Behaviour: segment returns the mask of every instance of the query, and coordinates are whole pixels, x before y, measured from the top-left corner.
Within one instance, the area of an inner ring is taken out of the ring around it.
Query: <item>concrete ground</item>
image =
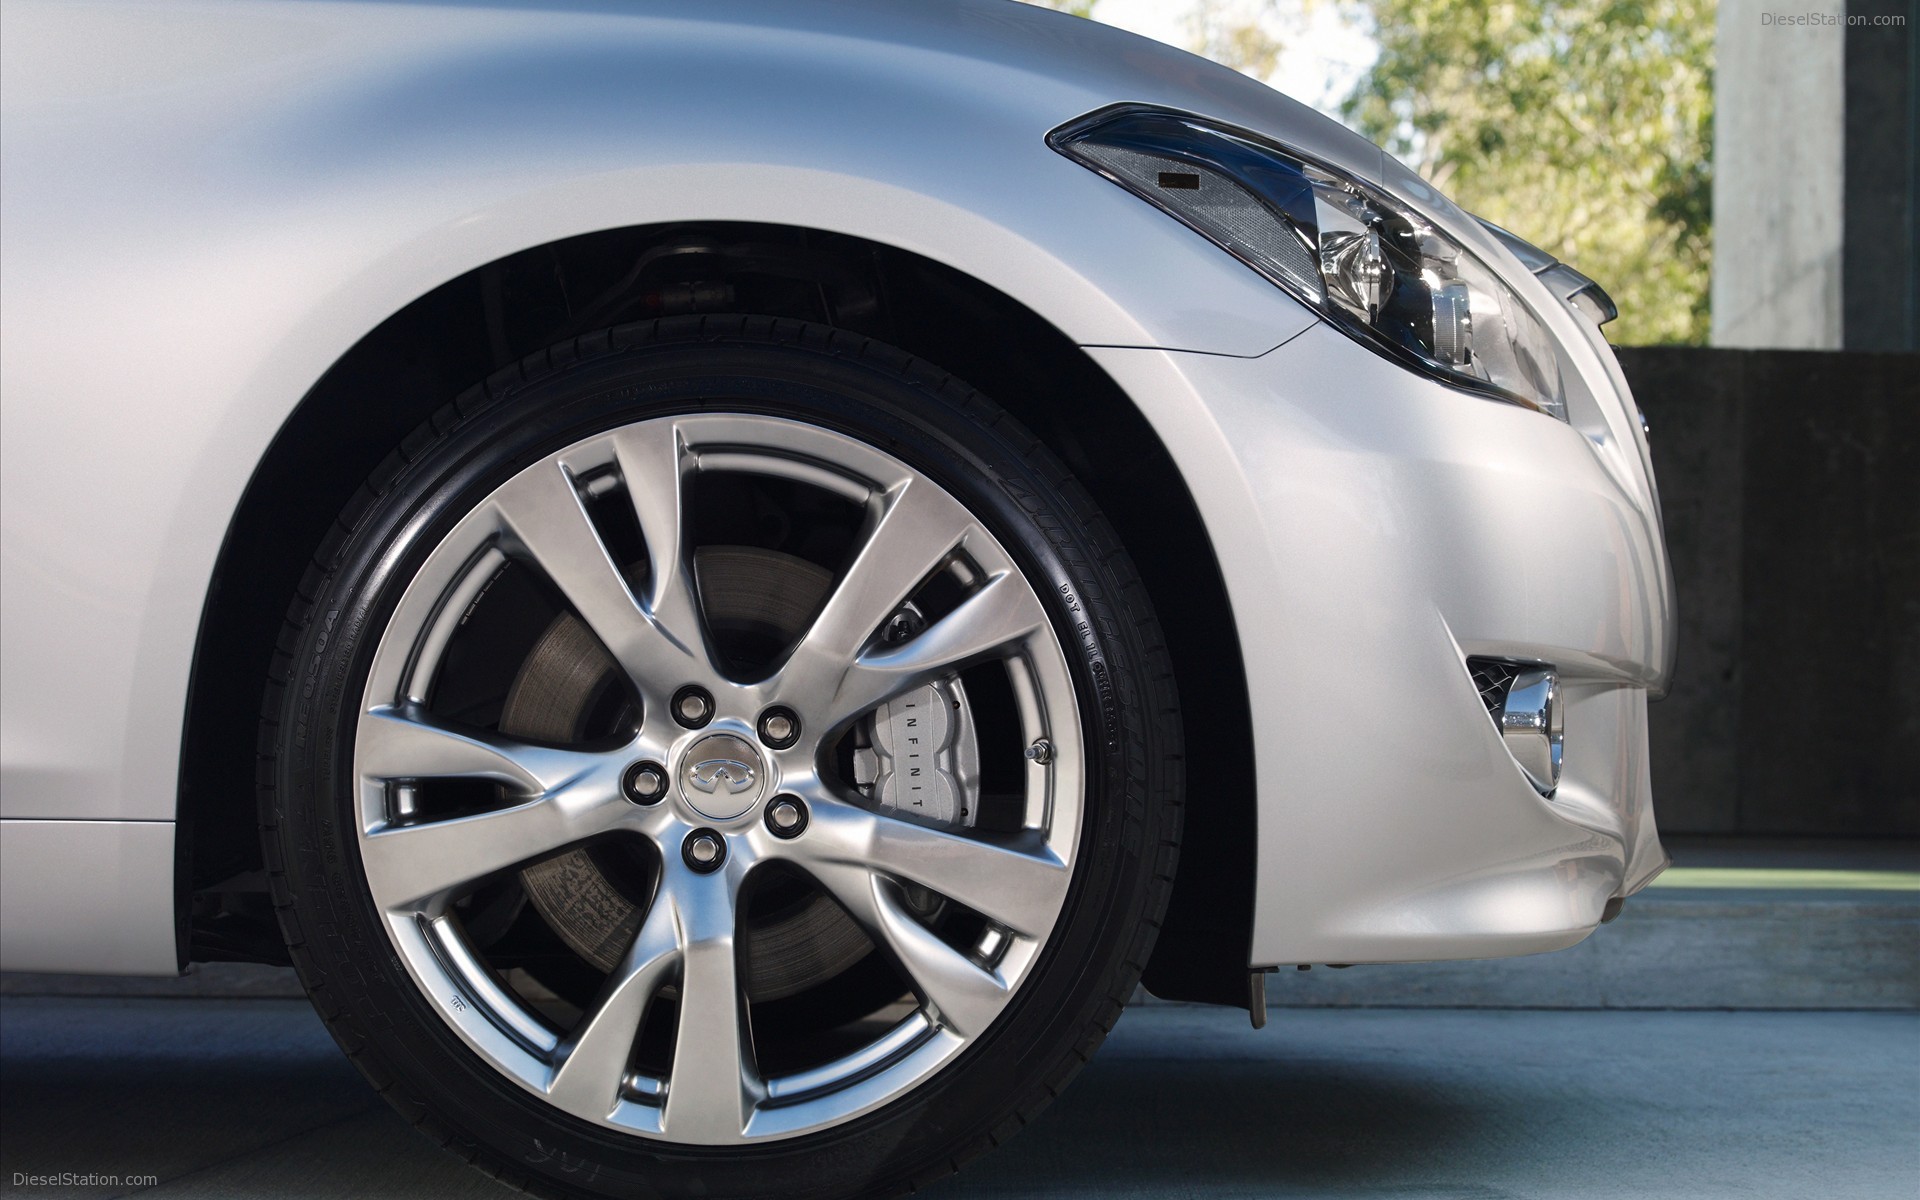
[[[1244,1013],[1158,1005],[1130,1010],[1108,1044],[1074,1086],[1025,1133],[932,1193],[944,1197],[1236,1197],[1311,1196],[1421,1198],[1721,1197],[1861,1200],[1920,1196],[1920,1013],[1372,1010],[1278,1010],[1265,1031],[1249,1030]],[[176,1197],[486,1197],[511,1195],[413,1134],[347,1064],[302,1001],[37,997],[0,999],[0,1189],[11,1195],[111,1195],[134,1189],[16,1186],[20,1175],[155,1175],[154,1195]]]

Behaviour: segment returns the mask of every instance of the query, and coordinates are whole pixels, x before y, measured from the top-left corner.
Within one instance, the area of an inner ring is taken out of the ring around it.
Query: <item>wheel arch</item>
[[[965,273],[907,251],[849,236],[790,226],[714,222],[639,226],[571,237],[509,255],[444,283],[391,315],[340,358],[290,412],[255,469],[222,542],[196,640],[183,741],[178,814],[195,914],[191,952],[196,958],[269,957],[270,945],[248,928],[250,877],[260,866],[254,807],[256,724],[263,681],[286,608],[328,526],[391,447],[473,379],[588,327],[663,313],[736,310],[822,322],[886,340],[979,386],[1041,437],[1090,490],[1136,560],[1165,628],[1185,711],[1188,787],[1185,852],[1206,869],[1182,871],[1146,982],[1158,995],[1232,1003],[1243,1000],[1253,910],[1255,793],[1249,747],[1253,738],[1236,626],[1205,523],[1167,449],[1134,403],[1084,351],[1028,306]],[[635,271],[631,263],[668,263],[673,271]]]

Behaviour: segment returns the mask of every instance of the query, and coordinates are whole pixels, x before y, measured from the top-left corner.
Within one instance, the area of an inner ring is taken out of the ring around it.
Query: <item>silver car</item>
[[[1162,45],[1012,1],[423,3],[7,0],[3,19],[3,758],[0,939],[6,970],[170,974],[206,960],[290,962],[353,1061],[423,1130],[500,1178],[547,1191],[709,1197],[902,1193],[948,1173],[1031,1119],[1095,1050],[1135,991],[1264,1010],[1263,973],[1282,967],[1524,955],[1578,943],[1665,865],[1650,806],[1645,704],[1666,687],[1674,644],[1671,586],[1641,420],[1599,327],[1613,307],[1591,280],[1461,211],[1377,147],[1255,82]]]

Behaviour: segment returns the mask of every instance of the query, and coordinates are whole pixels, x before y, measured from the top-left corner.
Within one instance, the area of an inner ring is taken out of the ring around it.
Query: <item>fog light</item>
[[[1470,674],[1508,750],[1534,787],[1544,796],[1551,796],[1557,786],[1563,762],[1564,717],[1557,693],[1557,673],[1551,665],[1476,658],[1468,659]]]
[[[1563,717],[1557,695],[1557,676],[1551,668],[1527,668],[1520,672],[1509,689],[1499,727],[1507,747],[1535,787],[1544,795],[1551,795],[1557,785],[1562,765],[1564,732]]]

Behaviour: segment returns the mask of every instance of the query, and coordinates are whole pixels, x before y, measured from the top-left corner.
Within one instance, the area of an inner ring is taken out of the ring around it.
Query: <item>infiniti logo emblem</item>
[[[725,758],[714,758],[694,763],[688,774],[688,781],[697,790],[708,793],[724,791],[730,794],[745,792],[754,786],[756,778],[754,768],[748,764]]]
[[[757,747],[736,734],[722,730],[712,732],[692,743],[681,758],[677,771],[681,797],[693,811],[712,821],[730,821],[744,816],[757,806],[777,776],[777,768],[763,759]]]

